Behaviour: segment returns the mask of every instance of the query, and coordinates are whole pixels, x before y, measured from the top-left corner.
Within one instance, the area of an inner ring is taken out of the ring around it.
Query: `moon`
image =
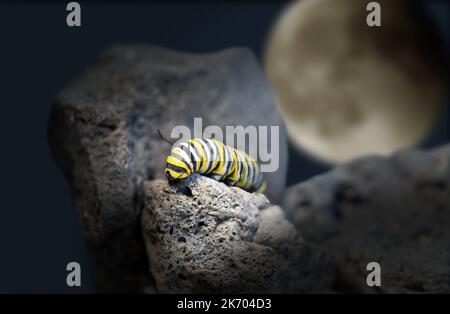
[[[446,73],[443,58],[438,54],[442,50],[435,34],[427,19],[411,1],[380,1],[382,26],[369,27],[366,22],[367,12],[365,1],[341,0],[303,0],[292,3],[284,10],[275,24],[268,39],[264,57],[264,63],[268,78],[273,88],[275,100],[285,120],[290,138],[295,145],[320,160],[330,163],[339,163],[365,154],[379,154],[386,155],[403,148],[416,145],[423,140],[432,127],[446,98]]]

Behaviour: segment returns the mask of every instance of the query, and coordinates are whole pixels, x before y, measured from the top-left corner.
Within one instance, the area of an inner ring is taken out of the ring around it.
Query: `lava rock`
[[[397,153],[388,158],[372,156],[365,157],[340,166],[328,173],[318,176],[289,188],[286,194],[284,205],[288,210],[290,218],[306,240],[324,246],[339,263],[341,288],[352,291],[389,293],[438,292],[450,292],[450,144],[439,149],[428,152],[417,150],[406,150]],[[369,288],[366,284],[366,265],[373,261],[381,265],[381,287]]]
[[[335,270],[333,262],[322,250],[304,242],[291,223],[286,220],[280,207],[271,205],[264,195],[257,193],[252,194],[236,187],[229,187],[222,183],[203,176],[195,175],[182,182],[171,186],[164,180],[145,181],[142,214],[143,234],[145,238],[151,273],[156,282],[157,291],[164,293],[262,293],[285,292],[322,292],[331,291]]]
[[[194,117],[203,117],[203,126],[216,125],[223,128],[227,125],[280,126],[280,166],[278,171],[265,176],[268,186],[268,196],[276,200],[280,198],[284,190],[287,164],[287,152],[286,133],[282,120],[274,104],[269,86],[253,54],[248,49],[236,48],[208,54],[187,54],[156,47],[143,46],[115,46],[102,53],[99,58],[71,81],[57,96],[52,109],[49,127],[49,141],[54,158],[65,173],[71,187],[75,206],[84,225],[86,235],[99,253],[108,265],[99,265],[97,269],[124,264],[136,273],[123,275],[120,267],[106,272],[130,278],[146,276],[136,271],[142,268],[129,260],[129,255],[113,253],[119,260],[114,262],[108,252],[131,252],[121,244],[136,243],[133,255],[145,260],[145,251],[140,238],[139,209],[143,181],[151,179],[164,177],[165,158],[170,152],[170,145],[161,140],[156,129],[169,136],[173,126],[184,125],[193,130]],[[124,289],[121,281],[117,286]]]

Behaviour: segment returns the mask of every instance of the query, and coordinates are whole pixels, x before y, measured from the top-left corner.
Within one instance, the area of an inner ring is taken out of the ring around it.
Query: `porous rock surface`
[[[413,293],[418,292],[450,292],[450,144],[439,149],[427,152],[419,150],[407,150],[399,152],[388,158],[372,156],[365,157],[340,166],[329,172],[289,188],[284,203],[290,218],[307,240],[325,247],[337,259],[339,265],[341,286],[348,291]],[[381,267],[381,287],[369,288],[366,284],[366,264],[373,261],[378,262]]]
[[[144,195],[142,213],[143,234],[146,244],[152,276],[155,280],[157,292],[166,293],[245,293],[300,292],[321,292],[330,291],[333,281],[335,268],[330,258],[321,250],[304,242],[291,223],[286,220],[280,207],[271,205],[264,195],[257,193],[252,194],[236,187],[230,187],[203,176],[194,176],[184,182],[171,186],[164,179],[144,182]]]
[[[141,281],[148,276],[144,247],[140,238],[139,209],[143,181],[164,177],[165,157],[170,153],[170,146],[158,136],[157,128],[168,137],[174,126],[183,125],[193,130],[194,117],[203,117],[203,126],[216,125],[225,130],[226,125],[259,126],[280,126],[280,169],[265,176],[268,183],[268,196],[275,200],[280,198],[285,186],[287,149],[285,128],[274,104],[269,86],[253,54],[247,49],[233,48],[214,53],[204,54],[180,53],[157,47],[141,45],[131,46],[122,45],[108,49],[83,71],[71,80],[57,96],[52,108],[49,126],[49,142],[55,160],[63,170],[70,184],[76,209],[85,228],[85,232],[101,262],[98,268],[105,276],[106,291],[141,291]],[[114,274],[128,279],[124,282]]]

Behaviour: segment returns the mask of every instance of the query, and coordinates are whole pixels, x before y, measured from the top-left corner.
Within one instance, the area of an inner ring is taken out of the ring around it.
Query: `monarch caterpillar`
[[[221,142],[214,139],[204,139],[195,138],[187,141],[172,145],[171,153],[166,160],[167,164],[165,169],[165,173],[169,180],[172,181],[183,179],[194,173],[198,173],[212,178],[230,185],[239,187],[249,192],[264,192],[266,185],[259,168],[258,163],[245,153],[228,146]]]

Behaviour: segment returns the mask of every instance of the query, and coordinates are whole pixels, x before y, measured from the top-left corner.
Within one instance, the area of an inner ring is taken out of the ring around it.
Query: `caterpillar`
[[[231,147],[215,139],[204,139],[195,138],[184,142],[177,143],[172,146],[171,153],[166,160],[167,164],[164,171],[170,182],[183,179],[195,173],[202,174],[229,185],[239,187],[249,192],[264,192],[266,187],[266,183],[263,179],[258,163],[247,154]]]

